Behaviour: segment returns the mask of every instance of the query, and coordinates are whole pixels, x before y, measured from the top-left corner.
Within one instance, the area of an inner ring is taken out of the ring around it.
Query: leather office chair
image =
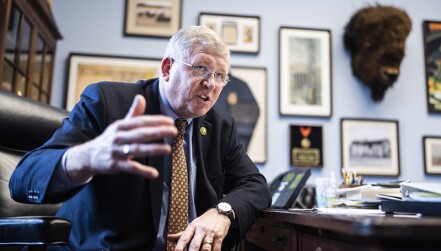
[[[17,250],[23,245],[27,245],[29,250],[43,250],[50,245],[65,245],[67,243],[71,228],[71,222],[65,219],[58,218],[54,216],[60,205],[38,205],[18,203],[11,199],[8,185],[10,176],[21,158],[26,152],[39,146],[49,139],[52,135],[61,125],[62,119],[68,116],[68,111],[57,108],[22,97],[13,94],[0,89],[0,250]]]

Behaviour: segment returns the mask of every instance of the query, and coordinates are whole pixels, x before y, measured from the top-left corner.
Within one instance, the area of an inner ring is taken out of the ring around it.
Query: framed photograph
[[[223,14],[211,13],[200,13],[199,18],[199,25],[208,27],[217,32],[229,47],[231,52],[258,54],[260,49],[260,17],[256,16],[244,16]]]
[[[169,38],[177,31],[180,29],[181,17],[181,8],[182,0],[126,0],[124,30],[124,35],[129,36],[136,36],[159,37]]]
[[[158,77],[160,73],[161,59],[130,57],[106,55],[88,54],[72,53],[69,55],[68,78],[66,88],[65,108],[70,111],[79,100],[81,94],[87,85],[102,81],[114,81],[135,83],[138,80]]]
[[[291,166],[296,167],[323,167],[323,134],[321,126],[301,125],[290,125],[290,142],[291,140],[290,154]]]
[[[441,136],[423,136],[423,147],[424,159],[425,173],[428,174],[441,174]]]
[[[244,67],[238,67],[232,66],[230,73],[230,81],[223,89],[215,106],[220,107],[230,112],[235,119],[238,135],[241,142],[247,150],[248,154],[254,163],[265,163],[267,158],[267,139],[266,135],[267,125],[267,77],[266,68]]]
[[[423,21],[423,31],[425,62],[426,85],[427,95],[427,105],[429,113],[441,113],[441,21]]]
[[[280,42],[279,53],[279,90],[280,92],[279,107],[281,115],[312,116],[323,117],[331,117],[332,113],[331,62],[331,30],[311,29],[288,27],[281,27],[279,31],[279,38]]]
[[[383,176],[397,176],[400,174],[399,157],[398,120],[381,120],[359,119],[353,119],[341,118],[341,141],[342,167],[362,175]]]

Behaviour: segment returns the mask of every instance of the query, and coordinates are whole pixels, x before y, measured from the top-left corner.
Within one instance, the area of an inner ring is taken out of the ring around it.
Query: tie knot
[[[187,125],[187,120],[183,119],[177,119],[175,122],[175,126],[176,126],[178,130],[178,134],[183,135],[185,134],[185,130]]]

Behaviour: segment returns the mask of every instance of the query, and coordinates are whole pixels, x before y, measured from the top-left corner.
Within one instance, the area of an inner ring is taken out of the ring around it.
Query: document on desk
[[[329,214],[333,214],[352,215],[383,215],[386,214],[382,211],[378,209],[364,209],[344,208],[315,208],[316,211],[320,213]]]

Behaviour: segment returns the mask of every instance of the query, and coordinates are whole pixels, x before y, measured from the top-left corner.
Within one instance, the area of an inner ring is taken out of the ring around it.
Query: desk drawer
[[[291,246],[292,241],[291,238],[291,231],[295,232],[295,230],[290,230],[290,229],[258,222],[252,226],[245,239],[250,243],[265,250],[279,250],[296,251],[295,239],[294,241],[294,245]],[[296,237],[294,233],[293,235],[294,238]]]
[[[346,250],[357,251],[368,250],[367,248],[362,246],[358,246],[331,239],[318,236],[305,233],[301,233],[301,250],[316,251],[339,251]]]

